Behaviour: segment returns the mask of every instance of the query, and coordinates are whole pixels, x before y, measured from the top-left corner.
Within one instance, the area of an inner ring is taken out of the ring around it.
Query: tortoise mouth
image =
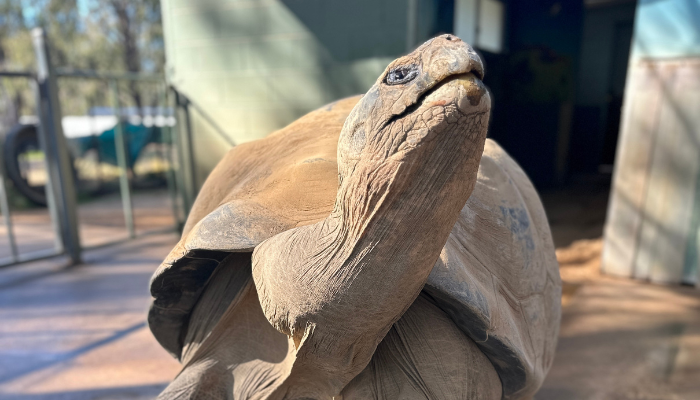
[[[466,114],[470,114],[474,111],[481,111],[471,109],[478,106],[482,97],[488,92],[481,79],[474,71],[449,76],[421,96],[416,104],[419,106],[426,105],[430,106],[437,105],[436,102],[445,101],[445,104],[449,104],[451,100],[458,105],[461,111]],[[465,97],[469,104],[464,103]],[[443,99],[435,100],[436,97]]]

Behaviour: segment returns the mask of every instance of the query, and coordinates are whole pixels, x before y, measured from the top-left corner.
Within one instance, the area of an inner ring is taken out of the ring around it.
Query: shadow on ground
[[[19,266],[3,271],[0,275],[0,399],[128,399],[152,398],[173,378],[179,369],[179,364],[156,344],[146,325],[145,317],[149,301],[148,282],[153,271],[178,239],[174,234],[148,237],[117,246],[85,253],[86,265],[69,269],[55,260]]]

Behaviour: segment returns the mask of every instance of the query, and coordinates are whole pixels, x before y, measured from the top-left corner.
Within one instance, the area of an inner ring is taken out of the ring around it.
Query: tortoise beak
[[[451,87],[455,86],[456,96],[458,100],[458,106],[463,113],[468,114],[478,112],[486,112],[490,110],[491,102],[489,94],[487,89],[480,78],[473,73],[468,73],[457,76],[447,84]]]
[[[451,76],[427,94],[423,102],[430,107],[442,105],[455,102],[462,113],[467,115],[486,112],[490,111],[491,102],[489,94],[487,89],[479,77],[471,72]]]

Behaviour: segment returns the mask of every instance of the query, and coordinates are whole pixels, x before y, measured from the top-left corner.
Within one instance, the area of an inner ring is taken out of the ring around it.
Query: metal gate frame
[[[0,268],[63,255],[68,257],[70,265],[81,264],[83,250],[121,243],[137,237],[134,223],[130,182],[127,175],[126,144],[117,84],[120,80],[162,83],[161,99],[164,106],[170,105],[173,99],[178,110],[173,116],[176,120],[175,129],[168,126],[163,127],[163,135],[169,143],[174,144],[177,155],[177,167],[170,156],[171,166],[166,176],[176,224],[172,228],[144,233],[140,236],[181,229],[193,199],[194,177],[186,171],[192,171],[191,128],[188,120],[181,128],[178,120],[181,113],[178,93],[168,85],[163,75],[135,73],[100,73],[92,71],[68,71],[55,69],[51,62],[47,35],[43,29],[37,28],[32,31],[32,39],[36,60],[36,72],[24,71],[0,71],[0,77],[33,79],[37,102],[37,114],[39,118],[39,143],[44,152],[48,178],[46,186],[47,200],[50,217],[57,239],[54,249],[24,254],[18,254],[5,182],[4,162],[0,162],[0,206],[8,236],[12,259],[8,262],[0,262]],[[71,162],[61,124],[62,115],[59,102],[57,81],[58,77],[65,78],[95,79],[108,82],[112,107],[118,122],[115,128],[115,140],[121,197],[128,238],[90,247],[81,246],[77,213],[76,187],[71,170]]]

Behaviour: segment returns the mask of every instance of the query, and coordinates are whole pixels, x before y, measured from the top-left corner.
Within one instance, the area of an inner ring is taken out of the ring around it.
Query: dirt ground
[[[602,238],[609,194],[610,180],[609,176],[591,176],[579,178],[567,186],[555,190],[543,191],[540,194],[547,213],[556,249],[557,258],[560,264],[560,271],[563,283],[562,304],[567,305],[577,290],[584,284],[600,277],[600,258],[603,246]]]
[[[563,314],[559,341],[554,363],[541,389],[534,398],[538,400],[582,400],[586,399],[615,400],[700,400],[700,290],[675,285],[663,286],[627,279],[608,277],[600,273],[603,244],[602,236],[608,196],[607,187],[610,182],[599,178],[575,186],[541,194],[552,228],[563,286],[562,300]]]

